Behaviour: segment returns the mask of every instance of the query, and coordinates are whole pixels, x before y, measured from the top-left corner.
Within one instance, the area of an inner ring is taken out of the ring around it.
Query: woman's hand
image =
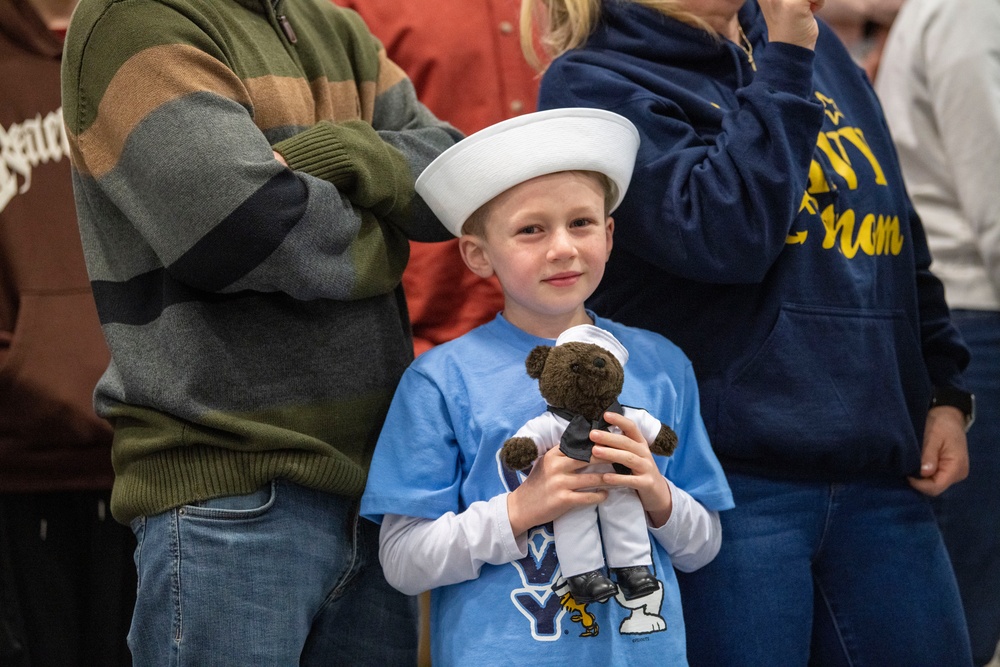
[[[602,475],[598,473],[578,473],[579,469],[589,464],[569,458],[556,447],[547,452],[536,462],[525,480],[507,498],[508,515],[514,537],[519,536],[531,528],[551,521],[573,508],[600,503],[607,497],[607,491],[595,488],[602,485]]]
[[[813,14],[823,6],[825,0],[757,0],[764,15],[768,30],[768,39],[772,42],[785,42],[813,50],[815,47],[819,31],[817,22]]]
[[[964,416],[959,409],[949,406],[937,406],[929,411],[926,423],[922,454],[920,478],[909,477],[910,484],[917,490],[929,496],[938,496],[950,486],[966,478],[969,471],[969,463]]]
[[[658,528],[665,524],[672,512],[672,498],[668,482],[660,471],[652,455],[648,444],[635,423],[623,416],[609,412],[604,415],[605,420],[621,430],[620,434],[597,430],[591,431],[590,437],[595,444],[592,453],[592,462],[618,463],[632,469],[632,474],[605,473],[602,480],[604,485],[629,487],[636,491],[653,527]]]

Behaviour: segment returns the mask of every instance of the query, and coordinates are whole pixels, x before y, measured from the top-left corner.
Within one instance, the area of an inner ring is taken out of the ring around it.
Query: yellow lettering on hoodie
[[[883,255],[898,255],[901,251],[904,242],[898,217],[869,214],[862,220],[855,236],[856,217],[853,210],[847,210],[838,216],[831,204],[823,211],[821,216],[826,233],[823,242],[823,249],[832,249],[839,244],[839,250],[848,259],[853,259],[859,250],[868,256]]]

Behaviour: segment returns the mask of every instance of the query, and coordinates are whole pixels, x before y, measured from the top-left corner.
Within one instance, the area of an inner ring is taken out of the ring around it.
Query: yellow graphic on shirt
[[[833,188],[820,162],[813,158],[810,167],[807,189],[800,203],[799,212],[805,211],[811,215],[818,216],[823,224],[824,234],[822,245],[825,250],[836,249],[849,259],[854,258],[859,251],[865,255],[897,255],[901,252],[904,241],[898,216],[866,213],[858,223],[856,211],[850,209],[837,213],[831,204],[822,209],[816,195],[830,192]],[[824,105],[825,114],[837,128],[818,134],[817,147],[832,169],[850,191],[859,187],[888,186],[885,173],[860,128],[840,124],[846,117],[833,99],[817,91],[814,96]],[[861,183],[854,165],[861,159],[871,168],[874,183]],[[794,230],[786,239],[787,245],[805,245],[808,235],[807,230]]]
[[[571,612],[570,620],[574,622],[580,623],[584,630],[580,635],[582,637],[591,637],[599,635],[599,627],[597,622],[595,616],[587,611],[587,604],[580,604],[576,602],[571,593],[567,592],[560,597],[560,605],[569,612]]]
[[[613,598],[617,607],[629,613],[620,622],[618,627],[619,635],[640,636],[666,631],[667,627],[666,619],[661,615],[664,595],[664,586],[662,582],[658,582],[657,590],[638,598],[626,599],[621,589]],[[560,610],[560,617],[567,612],[571,622],[578,623],[583,630],[579,637],[597,637],[600,631],[596,615],[588,610],[588,603],[579,603],[572,597],[565,578],[560,575],[556,582],[551,588],[555,595]],[[607,602],[608,611],[616,607]]]
[[[868,256],[883,255],[898,255],[902,249],[903,241],[898,217],[869,214],[863,218],[855,234],[856,218],[854,210],[848,210],[837,217],[832,205],[823,210],[822,219],[826,232],[822,247],[828,250],[834,248],[839,241],[839,250],[849,259],[853,259],[859,250]]]
[[[844,117],[836,103],[833,99],[817,91],[813,93],[819,101],[824,105],[824,110],[827,115],[835,125],[839,125],[841,119]]]

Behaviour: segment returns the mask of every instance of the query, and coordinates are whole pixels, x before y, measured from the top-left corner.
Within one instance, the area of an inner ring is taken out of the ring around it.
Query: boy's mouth
[[[542,281],[554,286],[568,286],[574,284],[583,273],[577,272],[561,272],[544,279],[545,280]]]

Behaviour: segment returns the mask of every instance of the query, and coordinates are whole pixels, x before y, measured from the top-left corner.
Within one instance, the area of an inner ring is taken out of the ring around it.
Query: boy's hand
[[[567,511],[576,507],[597,504],[606,499],[607,491],[594,488],[602,484],[602,475],[598,473],[580,473],[576,471],[589,464],[566,457],[557,447],[553,447],[538,460],[520,486],[507,496],[508,515],[514,537],[519,536],[534,526],[542,525],[562,515]]]
[[[653,527],[657,528],[665,524],[672,512],[672,498],[669,485],[657,466],[647,443],[635,423],[622,415],[609,412],[603,416],[607,422],[621,429],[621,434],[598,430],[591,431],[590,436],[595,445],[592,451],[592,462],[620,463],[632,470],[631,476],[612,473],[603,473],[603,484],[629,487],[636,491]]]
[[[938,496],[953,484],[966,478],[969,471],[969,461],[963,414],[959,409],[949,406],[940,406],[930,409],[927,418],[923,446],[920,478],[908,478],[911,486],[925,495]]]
[[[785,42],[813,50],[818,37],[819,29],[813,14],[823,6],[825,0],[759,0],[759,5],[764,15],[768,30],[768,39],[772,42]]]

